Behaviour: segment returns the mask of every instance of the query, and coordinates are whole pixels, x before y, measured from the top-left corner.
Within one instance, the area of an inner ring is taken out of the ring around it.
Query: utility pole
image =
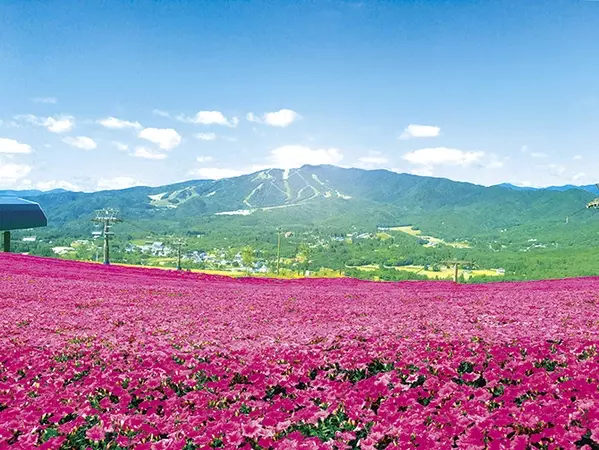
[[[11,235],[10,231],[4,231],[3,234],[3,251],[6,252],[10,252],[10,247]]]
[[[473,261],[454,260],[450,260],[448,261],[443,261],[442,263],[446,265],[452,265],[453,267],[454,274],[453,275],[453,281],[458,284],[458,278],[459,266],[462,265],[471,265]]]
[[[281,238],[281,229],[279,226],[277,229],[277,257],[276,270],[276,274],[279,275],[280,267],[280,258]]]
[[[181,247],[186,245],[183,239],[176,239],[173,243],[177,248],[177,266],[176,270],[180,271],[181,269],[182,271],[181,262]]]
[[[114,235],[114,231],[111,231],[112,223],[122,222],[122,220],[118,218],[118,210],[111,208],[105,208],[107,209],[97,210],[95,218],[92,219],[92,222],[103,223],[104,249],[104,258],[103,265],[110,265],[110,251],[109,242],[110,236]]]

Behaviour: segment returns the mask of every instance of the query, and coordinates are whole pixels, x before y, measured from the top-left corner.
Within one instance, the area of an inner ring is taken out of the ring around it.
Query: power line
[[[109,244],[110,236],[114,236],[114,232],[111,229],[113,223],[122,222],[122,221],[118,216],[118,210],[113,208],[104,208],[106,209],[96,210],[95,212],[95,216],[92,220],[92,222],[101,223],[103,224],[104,248],[104,259],[103,264],[108,265],[110,264],[110,255]]]

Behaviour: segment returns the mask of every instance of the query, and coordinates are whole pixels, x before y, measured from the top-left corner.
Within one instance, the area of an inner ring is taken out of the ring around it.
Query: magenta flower
[[[100,426],[96,425],[86,431],[86,437],[91,440],[97,442],[103,440],[105,437],[105,433],[103,429]]]

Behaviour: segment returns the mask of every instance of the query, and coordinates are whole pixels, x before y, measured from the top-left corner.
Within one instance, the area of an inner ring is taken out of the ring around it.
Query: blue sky
[[[269,167],[293,167],[308,163],[373,168],[444,177],[488,185],[506,181],[526,185],[583,184],[599,181],[599,2],[579,0],[386,1],[238,2],[200,1],[138,2],[20,1],[3,0],[0,6],[0,188],[70,188],[93,190],[142,184],[157,185],[190,179],[228,176]]]

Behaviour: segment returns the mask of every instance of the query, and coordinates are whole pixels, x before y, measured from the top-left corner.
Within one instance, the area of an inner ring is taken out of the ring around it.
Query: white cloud
[[[178,146],[181,142],[181,137],[177,131],[171,128],[162,129],[156,128],[146,128],[139,132],[138,136],[143,139],[147,140],[156,144],[163,150],[170,150]]]
[[[155,152],[154,150],[146,148],[147,147],[138,146],[132,154],[132,156],[148,159],[157,160],[162,160],[167,158],[167,154]]]
[[[587,174],[583,172],[581,172],[576,174],[572,177],[572,181],[576,183],[581,181],[587,178]]]
[[[440,128],[436,126],[420,125],[411,124],[405,128],[403,132],[400,136],[400,139],[405,140],[413,138],[417,138],[436,137],[440,135]]]
[[[202,163],[210,162],[214,160],[214,158],[210,156],[201,156],[196,158],[197,162]]]
[[[162,110],[156,109],[155,109],[151,112],[154,114],[158,116],[165,117],[169,118],[170,116],[171,115],[167,112]]]
[[[218,179],[235,177],[240,176],[248,172],[240,170],[225,168],[200,168],[191,172],[192,175],[200,177],[200,179]]]
[[[273,149],[270,153],[270,161],[274,167],[281,168],[297,168],[307,164],[311,165],[332,164],[338,164],[343,158],[343,154],[340,150],[335,148],[321,149],[312,149],[308,147],[300,145],[286,145]]]
[[[67,181],[61,180],[51,180],[47,181],[43,181],[35,183],[34,188],[44,191],[48,191],[56,189],[63,189],[71,191],[80,191],[81,189],[76,185]]]
[[[113,141],[112,144],[120,151],[126,152],[129,148],[129,146],[128,145],[117,141]]]
[[[484,156],[484,152],[479,151],[475,152],[471,151],[465,151],[443,147],[437,147],[435,148],[425,148],[406,153],[403,158],[411,163],[426,166],[444,165],[463,166],[468,166],[478,161]]]
[[[101,125],[107,128],[112,129],[124,129],[126,128],[141,129],[142,125],[138,122],[134,122],[123,120],[113,117],[108,117],[103,119],[96,121]]]
[[[32,98],[31,101],[35,103],[51,104],[55,104],[57,103],[57,99],[54,97],[35,97],[37,98]]]
[[[528,145],[522,145],[520,149],[521,152],[523,153],[527,153],[529,152],[529,148]]]
[[[17,164],[6,164],[2,163],[4,164],[0,164],[0,186],[10,186],[17,182],[19,179],[23,178],[28,175],[31,170],[31,167],[27,165]]]
[[[15,140],[6,138],[0,138],[0,153],[15,154],[24,154],[31,153],[32,149],[29,145],[21,143]]]
[[[279,127],[286,127],[295,121],[301,119],[301,116],[296,112],[292,110],[288,109],[282,109],[275,112],[269,112],[265,113],[261,118],[252,113],[248,113],[246,117],[248,121],[253,122],[261,123],[272,126]]]
[[[136,179],[131,177],[124,176],[121,176],[110,179],[100,179],[97,183],[97,190],[113,190],[124,189],[136,186],[142,185],[142,183]]]
[[[54,133],[61,133],[69,131],[75,126],[75,122],[73,117],[62,117],[58,118],[48,117],[44,122],[44,126],[50,131]]]
[[[46,127],[50,132],[57,133],[61,133],[69,131],[75,126],[75,118],[71,116],[45,117],[38,117],[34,115],[29,114],[27,115],[23,115],[15,116],[15,119],[19,120],[23,120],[28,122],[34,125]]]
[[[80,136],[74,137],[69,136],[62,139],[63,142],[69,145],[85,150],[91,150],[96,148],[97,146],[96,142],[92,138],[84,136]]]
[[[207,141],[211,141],[215,140],[217,136],[216,135],[215,133],[199,133],[195,134],[195,136],[197,139]]]
[[[581,155],[575,155],[573,158],[573,160],[582,160],[583,158],[583,156]]]
[[[198,111],[193,117],[189,117],[184,115],[178,115],[177,120],[188,123],[200,124],[205,125],[219,125],[231,127],[237,127],[239,120],[236,116],[229,120],[225,117],[223,113],[219,111]]]

